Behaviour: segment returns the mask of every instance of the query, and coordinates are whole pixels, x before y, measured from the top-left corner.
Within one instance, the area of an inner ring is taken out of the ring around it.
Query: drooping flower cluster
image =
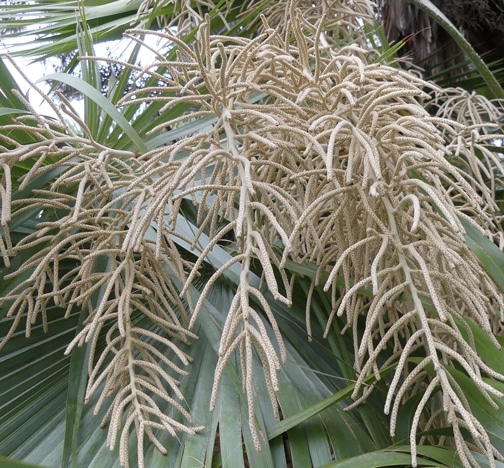
[[[391,415],[393,432],[398,409],[407,396],[423,393],[413,419],[411,442],[414,455],[417,429],[449,424],[464,464],[475,464],[470,451],[474,445],[491,460],[500,457],[449,371],[455,365],[464,370],[488,400],[503,395],[484,381],[483,375],[504,380],[476,355],[465,320],[474,321],[497,345],[490,328],[504,308],[503,296],[464,243],[465,221],[483,231],[492,224],[493,196],[486,182],[497,159],[475,160],[474,152],[487,138],[479,122],[455,121],[441,105],[440,116],[431,117],[421,102],[439,89],[405,72],[369,60],[368,52],[356,46],[332,48],[320,21],[316,28],[294,9],[284,35],[267,28],[253,40],[211,35],[205,22],[191,46],[169,32],[129,31],[160,36],[176,44],[176,57],[138,71],[164,82],[165,87],[133,90],[119,104],[126,106],[162,100],[164,113],[187,105],[188,111],[152,130],[152,135],[197,119],[207,120],[198,132],[142,154],[112,150],[95,143],[90,136],[69,135],[69,128],[40,118],[35,124],[19,118],[15,125],[33,134],[35,142],[23,145],[4,138],[1,191],[3,240],[0,246],[4,261],[37,244],[41,250],[8,279],[19,278],[1,304],[11,302],[9,314],[14,317],[13,332],[27,314],[27,332],[50,300],[68,309],[85,306],[89,313],[83,328],[68,348],[87,342],[101,355],[90,358],[87,398],[100,391],[99,406],[112,395],[108,413],[110,446],[121,431],[121,462],[127,464],[127,437],[133,423],[142,442],[145,435],[163,451],[154,430],[194,432],[199,430],[165,415],[158,407],[158,397],[175,408],[190,422],[174,375],[183,375],[189,362],[181,347],[196,338],[192,330],[212,286],[228,268],[239,268],[240,279],[223,330],[211,401],[213,405],[222,371],[238,349],[253,439],[260,446],[252,415],[254,406],[252,353],[259,355],[275,413],[278,371],[285,356],[282,336],[269,303],[269,297],[290,305],[295,278],[289,273],[288,262],[314,264],[317,269],[311,288],[321,287],[330,294],[326,336],[335,317],[344,317],[347,331],[352,332],[358,380],[354,395],[358,401],[365,378],[392,363],[398,364],[389,388],[385,411]],[[26,175],[23,185],[42,173],[63,167],[47,192],[11,202],[10,166],[38,154],[40,162]],[[50,209],[62,212],[57,223],[40,223],[40,230],[13,246],[7,234],[11,216]],[[213,248],[232,234],[234,255],[213,274],[195,301],[193,285]],[[183,236],[177,227],[183,205],[189,201],[198,209],[192,237]],[[250,282],[253,261],[261,265],[264,286]],[[193,264],[181,254],[181,242],[200,252]],[[426,404],[436,398],[439,411],[425,418]],[[75,186],[75,195],[55,196],[61,186]],[[58,266],[70,260],[77,266],[61,275]],[[96,345],[102,333],[106,333],[106,347],[98,352]],[[310,336],[310,301],[306,304],[306,326]],[[265,321],[273,327],[274,337],[267,335]],[[151,342],[155,342],[178,362],[167,357]],[[462,436],[462,428],[472,436],[470,442]]]

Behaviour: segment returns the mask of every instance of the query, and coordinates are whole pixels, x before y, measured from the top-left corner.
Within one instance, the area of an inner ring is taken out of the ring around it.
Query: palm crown
[[[78,114],[64,95],[56,92],[55,118],[39,115],[16,89],[4,97],[1,132],[1,224],[3,351],[8,367],[3,382],[34,388],[32,401],[4,392],[6,432],[1,453],[36,462],[43,446],[22,447],[27,410],[42,409],[51,390],[66,406],[47,410],[54,422],[50,434],[65,430],[63,449],[55,443],[44,464],[121,464],[191,466],[196,462],[211,465],[220,453],[224,466],[274,466],[354,463],[373,450],[391,465],[405,456],[414,463],[451,463],[456,452],[463,466],[481,466],[481,453],[491,465],[502,459],[502,417],[490,430],[490,412],[500,414],[504,375],[498,333],[503,308],[501,254],[491,241],[500,237],[499,210],[495,199],[503,166],[492,148],[499,127],[500,103],[460,89],[442,88],[387,61],[388,54],[369,46],[375,10],[365,1],[312,6],[311,2],[202,3],[142,2],[133,17],[141,27],[125,32],[137,45],[129,60],[113,60],[125,70],[106,98],[102,94],[92,40],[93,27],[83,8],[78,42],[83,79],[60,73],[47,77],[76,87],[85,95],[84,116]],[[63,386],[28,377],[30,355],[54,352],[43,359]],[[157,53],[151,66],[137,66],[136,57],[151,46],[150,35],[174,45],[165,55]],[[250,24],[250,11],[263,12],[260,22]],[[49,429],[40,420],[34,428],[40,433]],[[107,427],[105,438],[96,426],[100,421]]]

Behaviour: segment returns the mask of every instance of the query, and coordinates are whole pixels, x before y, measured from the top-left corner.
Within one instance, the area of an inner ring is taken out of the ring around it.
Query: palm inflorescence
[[[487,431],[474,414],[455,373],[463,371],[492,406],[504,395],[485,379],[504,380],[477,353],[470,324],[476,324],[498,349],[495,334],[504,309],[504,295],[466,244],[465,235],[468,228],[484,233],[499,231],[494,190],[503,165],[486,147],[494,137],[498,108],[480,96],[453,89],[444,90],[410,72],[380,62],[365,43],[340,45],[342,34],[356,34],[361,24],[343,11],[340,24],[334,11],[316,20],[292,4],[283,18],[273,6],[254,37],[211,34],[208,16],[189,43],[168,28],[163,31],[129,30],[130,37],[153,35],[174,44],[168,55],[158,55],[153,66],[139,67],[124,63],[147,86],[127,92],[117,103],[118,107],[158,105],[166,119],[149,130],[148,136],[163,135],[200,120],[198,130],[140,152],[114,149],[98,141],[62,95],[58,121],[30,112],[1,127],[1,229],[0,250],[5,264],[36,246],[36,253],[3,279],[12,285],[0,301],[13,323],[1,346],[24,323],[27,337],[37,320],[47,323],[47,306],[54,303],[69,315],[75,308],[86,310],[87,318],[66,351],[90,342],[86,399],[95,401],[97,413],[104,404],[110,448],[119,440],[121,463],[127,465],[130,430],[134,427],[139,441],[138,464],[142,465],[144,438],[164,451],[158,432],[195,434],[204,428],[193,424],[177,379],[193,371],[187,349],[198,337],[194,330],[214,286],[232,271],[239,277],[222,329],[213,387],[208,403],[213,408],[227,364],[237,356],[248,413],[249,432],[258,450],[261,436],[254,419],[255,379],[264,378],[275,416],[279,417],[277,374],[287,359],[283,333],[271,304],[278,302],[290,307],[301,275],[293,265],[312,266],[304,307],[307,340],[312,334],[311,300],[315,291],[326,291],[325,337],[334,333],[333,322],[340,319],[352,341],[356,382],[353,395],[356,405],[366,400],[391,366],[384,409],[389,416],[392,437],[401,405],[415,394],[419,396],[409,432],[414,464],[418,432],[449,426],[463,465],[478,466],[472,451],[482,452],[489,460],[502,459]],[[41,218],[36,230],[19,241],[10,239],[9,223],[27,214]],[[20,181],[12,180],[12,168],[26,161],[36,161]],[[46,188],[28,190],[36,177],[58,170]],[[212,255],[216,248],[229,252],[228,259],[217,266]],[[15,129],[31,135],[31,142],[17,141],[8,136]],[[252,364],[253,356],[259,356],[263,377]],[[167,415],[166,406],[174,408],[179,416]],[[46,212],[58,215],[44,222]],[[329,27],[339,24],[337,35]],[[440,439],[427,435],[422,441]]]

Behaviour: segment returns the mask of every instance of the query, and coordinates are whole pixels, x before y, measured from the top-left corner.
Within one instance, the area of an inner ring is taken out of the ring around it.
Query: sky
[[[44,115],[54,116],[53,110],[31,86],[8,60],[4,61],[24,94],[35,109],[40,113]],[[18,67],[34,82],[43,79],[44,76],[55,72],[52,64],[57,64],[58,60],[43,62],[32,62],[32,58],[16,57],[14,59]],[[112,56],[118,58],[129,56],[132,47],[128,48],[129,41],[123,39],[120,41],[108,42],[100,44],[95,44],[95,54],[98,56]],[[141,64],[146,65],[154,60],[154,55],[146,49],[141,54]],[[12,42],[10,45],[0,44],[0,49],[1,53],[10,52],[16,49],[16,44]],[[72,103],[79,113],[83,114],[83,103],[72,99]],[[42,81],[36,84],[45,92],[49,92],[50,86],[46,83]],[[146,42],[152,46],[161,47],[153,37],[151,39],[147,38]],[[29,37],[22,38],[23,43],[29,42]]]

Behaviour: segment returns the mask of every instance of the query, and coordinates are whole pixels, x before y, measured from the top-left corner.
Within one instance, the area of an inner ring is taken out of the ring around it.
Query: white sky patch
[[[34,61],[31,56],[23,57],[19,56],[14,58],[17,65],[28,78],[39,86],[45,94],[50,92],[50,85],[43,81],[44,76],[49,75],[55,72],[53,65],[60,64],[58,59],[42,61]],[[49,104],[31,86],[8,60],[4,58],[4,62],[13,76],[21,90],[30,103],[36,111],[43,115],[50,116],[54,116],[54,113]],[[115,41],[102,43],[94,45],[95,55],[99,57],[110,57],[122,60],[127,61],[131,54],[136,43],[128,39],[122,39]],[[152,48],[166,53],[168,46],[168,41],[162,40],[158,37],[148,34],[144,41]],[[145,66],[156,61],[155,56],[148,48],[144,47],[139,55],[139,64]],[[15,42],[13,41],[7,45],[3,42],[2,52],[8,53],[13,52],[19,48],[18,44],[25,44],[30,42],[30,37],[27,36]],[[71,102],[77,112],[83,114],[83,101],[75,98]]]

